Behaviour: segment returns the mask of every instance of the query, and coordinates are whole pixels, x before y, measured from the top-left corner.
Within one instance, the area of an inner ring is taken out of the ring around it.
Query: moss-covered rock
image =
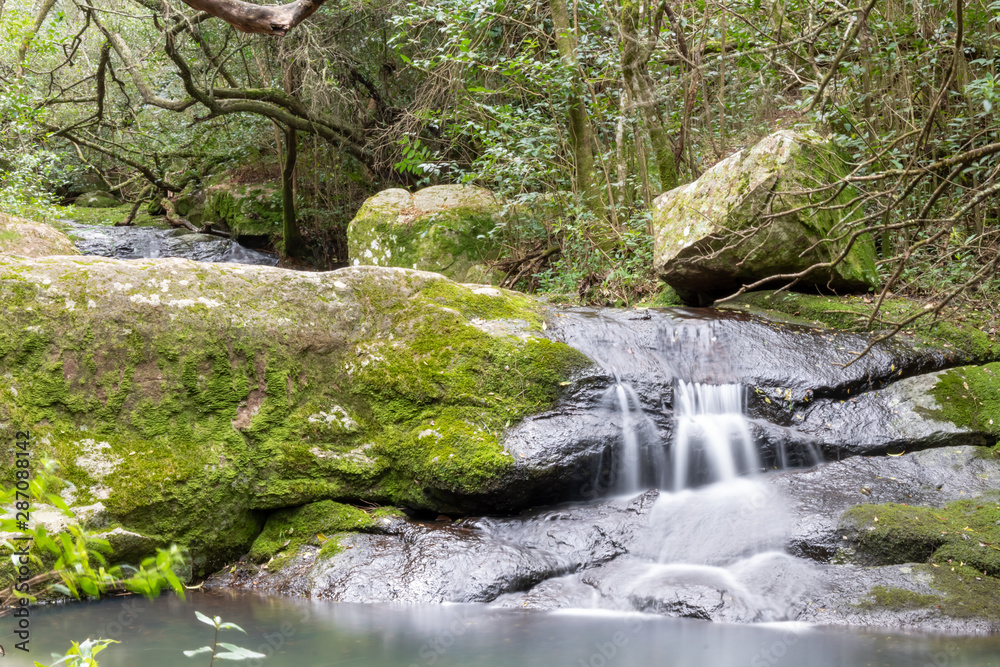
[[[994,494],[971,499],[953,502],[942,508],[913,506],[891,503],[876,505],[860,505],[852,508],[843,515],[841,523],[845,538],[855,549],[857,560],[866,564],[929,563],[938,567],[967,566],[990,576],[1000,576],[1000,496]]]
[[[683,294],[727,294],[750,282],[776,274],[797,273],[817,263],[833,261],[844,250],[860,208],[851,203],[857,192],[847,187],[834,198],[835,189],[811,192],[836,181],[847,174],[847,166],[831,144],[815,133],[783,130],[768,136],[752,148],[738,152],[714,166],[697,180],[663,194],[654,201],[655,268],[660,277]],[[815,270],[799,282],[842,290],[867,290],[877,284],[874,242],[867,233],[857,238],[845,258],[834,267]]]
[[[266,183],[245,185],[237,184],[218,184],[208,187],[203,194],[196,197],[182,197],[177,203],[185,208],[191,213],[200,214],[200,222],[211,222],[224,224],[236,239],[248,237],[266,237],[272,242],[280,240],[282,229],[282,214],[281,191],[279,185]],[[204,208],[199,207],[198,202],[204,196]]]
[[[270,514],[262,532],[254,541],[248,556],[257,563],[271,559],[269,569],[273,571],[279,570],[285,559],[295,555],[303,545],[325,546],[328,552],[337,544],[337,534],[345,532],[360,532],[371,530],[376,524],[375,518],[364,511],[355,507],[331,501],[321,501],[302,506],[276,511]]]
[[[66,257],[31,260],[0,258],[0,296],[6,325],[0,336],[0,430],[11,440],[15,430],[31,429],[37,451],[63,462],[63,475],[77,486],[75,506],[102,505],[103,520],[161,543],[178,542],[193,550],[196,572],[245,552],[261,529],[266,511],[331,499],[405,505],[441,513],[488,509],[500,498],[517,507],[531,501],[513,485],[524,480],[523,460],[516,464],[500,439],[506,427],[553,404],[565,382],[587,359],[567,346],[538,337],[543,311],[527,297],[490,288],[474,290],[429,273],[366,266],[318,275],[257,266],[209,265],[174,259],[129,261]]]
[[[202,191],[193,191],[184,194],[177,198],[175,205],[175,210],[178,215],[186,219],[195,225],[200,225],[203,221],[205,217],[206,205],[206,194]]]
[[[460,282],[491,282],[491,277],[483,262],[497,258],[498,248],[488,235],[497,223],[500,205],[489,191],[471,186],[443,185],[426,188],[413,194],[401,189],[386,190],[367,200],[350,224],[348,231],[348,251],[353,265],[395,266],[436,272]]]
[[[110,187],[105,179],[97,172],[88,168],[70,172],[66,181],[57,188],[56,193],[66,201],[76,198],[86,193],[101,192],[110,192]]]
[[[25,257],[39,257],[53,255],[79,255],[78,251],[69,238],[61,232],[48,225],[20,218],[9,216],[0,211],[0,255],[15,255]]]
[[[93,192],[85,193],[76,198],[74,202],[74,206],[84,208],[115,208],[122,204],[115,197],[104,191],[95,191]]]
[[[878,332],[893,329],[896,323],[926,311],[926,304],[903,297],[893,297],[885,299],[877,316],[872,320],[875,303],[874,298],[857,296],[825,296],[786,292],[760,291],[745,294],[723,303],[722,308],[741,310],[773,320],[824,327],[846,331],[867,331]],[[990,314],[967,308],[950,308],[939,317],[922,316],[898,334],[898,338],[912,344],[917,348],[936,348],[959,362],[980,364],[1000,360],[1000,339],[989,332],[997,327]]]
[[[1000,362],[981,366],[969,366],[953,369],[941,374],[933,390],[939,409],[930,412],[934,417],[949,421],[959,426],[974,430],[984,431],[1000,438]]]

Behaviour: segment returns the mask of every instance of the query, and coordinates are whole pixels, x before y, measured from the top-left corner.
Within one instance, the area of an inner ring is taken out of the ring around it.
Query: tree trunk
[[[28,51],[35,36],[41,28],[45,20],[55,3],[55,0],[43,0],[36,14],[35,20],[32,28],[27,32],[18,46],[15,65],[16,69],[16,74],[18,78],[24,76],[24,66]]]
[[[652,55],[653,49],[641,46],[639,36],[640,6],[638,0],[623,0],[621,7],[620,28],[621,50],[620,60],[626,86],[629,93],[629,98],[638,108],[650,144],[653,150],[661,191],[667,191],[677,186],[677,174],[674,152],[663,122],[663,114],[654,92],[654,82],[648,72],[648,58]],[[636,143],[643,141],[644,137],[636,137]]]
[[[293,128],[285,128],[285,156],[282,174],[282,207],[284,254],[289,257],[301,257],[304,253],[304,246],[296,220],[294,185],[294,177],[297,154],[297,131]]]
[[[548,0],[554,28],[557,49],[572,78],[568,117],[569,132],[574,161],[574,180],[577,191],[591,208],[599,208],[601,200],[600,193],[597,183],[592,132],[588,114],[583,97],[583,84],[579,71],[576,53],[576,41],[569,15],[566,0]]]

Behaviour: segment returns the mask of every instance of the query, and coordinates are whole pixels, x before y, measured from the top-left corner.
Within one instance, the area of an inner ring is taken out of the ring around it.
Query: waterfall
[[[671,447],[672,489],[679,490],[695,484],[733,479],[738,475],[760,469],[759,459],[745,416],[745,389],[739,384],[711,385],[679,380],[675,386],[674,405],[676,426]]]

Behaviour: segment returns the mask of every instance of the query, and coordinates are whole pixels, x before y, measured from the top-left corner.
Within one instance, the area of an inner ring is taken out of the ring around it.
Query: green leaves
[[[220,642],[218,645],[226,649],[226,652],[215,654],[215,658],[225,660],[236,660],[259,659],[268,657],[264,654],[252,651],[232,644]]]
[[[264,654],[255,652],[233,644],[218,641],[218,631],[223,630],[234,629],[246,634],[246,631],[235,623],[223,622],[220,616],[209,617],[199,611],[195,611],[196,618],[203,623],[215,628],[215,640],[212,647],[206,646],[196,649],[183,652],[185,656],[190,657],[206,654],[212,654],[213,663],[215,659],[238,661],[250,659],[262,659],[268,657]],[[225,651],[219,652],[220,647]]]
[[[45,525],[37,523],[24,530],[12,515],[0,520],[0,531],[28,536],[33,546],[26,557],[36,573],[33,588],[47,583],[50,591],[74,598],[86,597],[97,598],[116,590],[125,590],[151,598],[156,597],[166,588],[174,590],[180,597],[184,598],[184,587],[174,571],[186,569],[187,556],[185,551],[175,545],[167,549],[158,549],[156,555],[148,557],[137,567],[121,564],[108,566],[108,558],[114,553],[111,544],[96,532],[85,528],[73,519],[57,534],[50,534]],[[21,480],[21,491],[16,485],[9,488],[0,487],[0,503],[9,504],[27,494],[30,498],[30,507],[47,504],[57,508],[66,516],[73,516],[66,503],[56,492],[67,484],[55,474],[59,467],[55,462],[43,460],[36,467],[35,476],[27,485]],[[6,549],[15,568],[23,564],[16,548],[9,540],[0,545]],[[10,585],[0,596],[3,601],[24,597],[34,600],[34,596],[21,594]]]
[[[111,644],[120,642],[115,640],[105,639],[88,640],[80,643],[73,642],[70,650],[61,656],[53,654],[57,660],[48,667],[55,667],[62,665],[66,667],[99,667],[96,656]],[[37,661],[33,663],[35,667],[47,667]]]

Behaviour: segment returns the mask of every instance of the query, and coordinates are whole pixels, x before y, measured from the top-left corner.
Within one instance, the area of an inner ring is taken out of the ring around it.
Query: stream
[[[248,633],[222,632],[219,639],[268,655],[267,659],[239,663],[253,667],[322,667],[338,665],[363,665],[367,667],[497,667],[504,666],[547,667],[748,666],[831,667],[966,667],[995,665],[1000,647],[999,637],[958,638],[946,636],[824,629],[802,624],[727,625],[636,614],[499,610],[480,605],[372,605],[313,602],[283,597],[265,598],[252,595],[191,593],[184,602],[169,594],[153,602],[135,598],[108,599],[100,602],[44,607],[33,613],[30,658],[45,663],[50,653],[66,650],[70,638],[102,637],[120,640],[100,655],[101,667],[168,667],[207,664],[207,657],[185,658],[181,652],[211,643],[213,630],[195,619],[194,610],[238,624]],[[32,665],[23,652],[11,650],[7,633],[7,665]]]
[[[65,220],[61,223],[82,254],[124,259],[175,257],[204,262],[220,262],[275,266],[278,260],[276,255],[247,248],[233,240],[215,235],[196,233],[184,228],[167,229],[149,226],[116,227],[111,225],[89,225]]]
[[[857,500],[836,496],[839,482],[856,495],[859,476],[838,482],[837,471],[864,464],[861,455],[838,462],[842,448],[866,446],[877,455],[896,435],[864,423],[855,425],[871,442],[838,425],[834,416],[879,398],[877,379],[908,353],[880,348],[847,372],[828,364],[835,334],[791,326],[773,338],[773,325],[752,317],[707,309],[639,312],[565,308],[557,313],[548,336],[581,350],[596,363],[595,375],[574,387],[560,407],[514,426],[505,441],[513,457],[548,449],[556,460],[570,450],[583,463],[552,487],[553,504],[513,516],[471,517],[456,522],[395,518],[378,531],[346,534],[336,555],[321,560],[316,547],[305,547],[279,571],[236,564],[217,573],[184,602],[168,594],[152,602],[134,598],[40,608],[32,614],[32,660],[42,660],[89,636],[121,640],[101,654],[101,666],[197,664],[179,653],[209,643],[212,630],[195,620],[194,610],[242,625],[249,634],[220,638],[270,655],[265,665],[440,665],[639,666],[651,665],[970,666],[999,665],[1000,639],[982,625],[928,626],[925,618],[885,614],[879,625],[985,633],[979,636],[845,628],[863,623],[856,601],[875,585],[893,586],[909,569],[840,567],[831,563],[836,517]],[[223,239],[160,229],[96,227],[70,224],[81,252],[121,258],[179,256],[195,260],[273,264],[273,257]],[[873,457],[882,467],[871,474],[904,486],[912,458]],[[968,482],[955,475],[944,493],[970,493],[989,480],[969,463]],[[932,456],[973,456],[961,447],[928,451],[917,463],[941,466]],[[939,362],[915,354],[907,362],[916,373]],[[860,346],[846,335],[835,341],[845,353]],[[7,648],[11,665],[31,662]]]

